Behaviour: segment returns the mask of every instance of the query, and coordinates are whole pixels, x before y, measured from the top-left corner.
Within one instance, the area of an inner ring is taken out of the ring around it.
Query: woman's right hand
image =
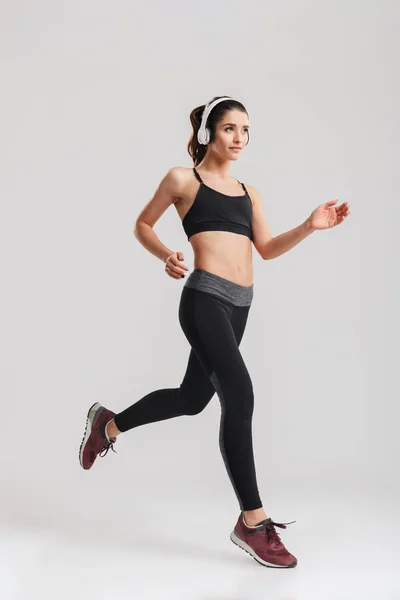
[[[168,275],[174,279],[179,279],[185,276],[186,271],[188,271],[188,267],[182,262],[184,260],[184,256],[182,252],[175,252],[170,254],[165,261],[165,270]]]

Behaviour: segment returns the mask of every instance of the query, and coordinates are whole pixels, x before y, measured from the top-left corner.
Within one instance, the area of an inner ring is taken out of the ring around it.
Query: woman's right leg
[[[80,464],[85,469],[91,469],[98,455],[103,456],[113,445],[118,434],[138,426],[183,415],[196,415],[205,408],[215,393],[215,389],[193,350],[191,349],[185,375],[180,386],[175,388],[166,388],[152,391],[123,411],[117,414],[96,402],[90,409],[87,416],[85,432],[79,451]]]
[[[115,424],[120,432],[125,432],[135,427],[183,415],[195,415],[201,412],[207,406],[215,392],[215,388],[204,370],[193,349],[191,349],[185,375],[179,387],[159,389],[149,393],[114,417]],[[109,432],[112,438],[112,430]]]

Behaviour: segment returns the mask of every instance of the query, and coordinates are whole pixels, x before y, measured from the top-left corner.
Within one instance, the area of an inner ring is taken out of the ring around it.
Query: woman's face
[[[249,121],[247,113],[236,109],[226,111],[222,119],[217,123],[214,140],[211,144],[214,151],[218,153],[221,157],[227,160],[237,160],[242,150],[248,141]],[[239,149],[234,149],[235,146]]]

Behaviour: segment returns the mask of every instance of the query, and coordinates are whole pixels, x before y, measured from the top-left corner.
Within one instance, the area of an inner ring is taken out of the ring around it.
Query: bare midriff
[[[252,242],[247,236],[231,232],[223,231],[207,231],[197,233],[191,236],[189,240],[192,246],[194,254],[194,268],[202,269],[213,273],[240,285],[248,286],[253,284],[252,247]]]

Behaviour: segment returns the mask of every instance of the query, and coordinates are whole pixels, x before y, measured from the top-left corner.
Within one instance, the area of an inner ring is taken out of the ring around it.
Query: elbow
[[[143,224],[145,224],[144,221],[140,220],[136,220],[133,230],[133,234],[135,238],[139,239],[140,231],[142,227]]]
[[[270,260],[274,257],[272,253],[272,244],[271,246],[272,237],[268,242],[263,245],[260,253],[264,261],[265,260]]]
[[[259,252],[263,260],[268,260],[272,257],[270,257],[269,249],[265,246]]]

